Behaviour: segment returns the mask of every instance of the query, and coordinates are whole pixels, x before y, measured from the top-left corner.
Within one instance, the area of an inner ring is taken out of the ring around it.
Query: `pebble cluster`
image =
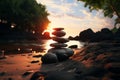
[[[54,63],[66,60],[75,53],[74,52],[72,49],[68,48],[66,48],[67,46],[67,44],[64,44],[69,41],[66,37],[65,39],[64,37],[66,34],[63,30],[65,29],[63,28],[53,28],[54,31],[52,33],[54,36],[52,38],[53,41],[55,41],[55,43],[51,43],[50,45],[52,48],[48,50],[48,51],[44,56],[43,55],[41,59],[43,63]]]

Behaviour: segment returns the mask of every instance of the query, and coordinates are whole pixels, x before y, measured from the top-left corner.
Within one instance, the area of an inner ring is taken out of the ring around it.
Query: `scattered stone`
[[[7,72],[0,72],[0,76],[4,76],[6,73]]]
[[[34,55],[32,56],[38,58],[43,56],[40,54],[36,54],[38,55]]]
[[[12,78],[8,78],[8,80],[14,80]]]
[[[24,73],[23,72],[22,76],[25,77],[29,75],[35,71],[28,71]]]
[[[57,55],[58,54],[65,54],[69,57],[73,55],[74,53],[74,51],[72,49],[68,48],[52,48],[47,51],[50,52],[51,52]]]
[[[44,72],[40,72],[38,71],[34,73],[30,79],[31,80],[44,80],[44,77],[42,77],[46,75],[46,73]]]
[[[70,48],[78,48],[78,45],[72,45],[70,46],[68,47]]]
[[[0,59],[6,59],[7,57],[6,56],[2,56],[2,58],[0,55]]]
[[[31,63],[38,63],[40,61],[38,60],[35,60],[31,61]]]

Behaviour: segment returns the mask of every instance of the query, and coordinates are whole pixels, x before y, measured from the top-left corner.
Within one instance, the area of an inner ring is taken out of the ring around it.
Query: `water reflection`
[[[44,43],[45,47],[45,51],[47,52],[50,48],[52,48],[50,45],[50,44],[56,42],[54,41],[50,39],[51,40],[46,40],[45,45]]]
[[[72,45],[77,45],[79,49],[80,48],[84,45],[81,43],[81,42],[73,40],[71,40],[65,44],[69,45],[68,46],[68,47]],[[46,40],[44,45],[46,52],[51,48],[52,48],[50,45],[50,44],[56,42],[52,40]]]
[[[56,42],[54,41],[50,39],[51,40],[43,40],[37,41],[31,42],[33,41],[29,42],[16,43],[2,44],[0,47],[0,56],[4,54],[4,53],[7,54],[11,53],[13,54],[16,53],[14,54],[19,53],[33,53],[35,50],[36,54],[38,52],[45,53],[51,48],[52,48],[50,45],[50,44]],[[77,45],[79,49],[80,48],[83,46],[81,42],[72,40],[73,41],[70,41],[66,43],[68,46],[68,47],[72,45]]]

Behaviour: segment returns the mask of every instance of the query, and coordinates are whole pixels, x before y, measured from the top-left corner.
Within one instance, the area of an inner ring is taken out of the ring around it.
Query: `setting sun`
[[[48,27],[43,33],[45,32],[49,32],[51,37],[52,35],[53,37],[52,33],[54,30],[52,29],[56,27],[51,23],[50,23]]]

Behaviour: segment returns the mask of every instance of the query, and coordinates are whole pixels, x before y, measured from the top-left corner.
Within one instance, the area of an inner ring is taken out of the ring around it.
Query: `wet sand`
[[[12,54],[4,56],[7,58],[1,59],[0,60],[0,80],[12,80],[10,79],[15,80],[29,80],[31,76],[34,72],[39,70],[41,66],[41,63],[40,58],[33,57],[33,55],[39,54],[41,53],[35,53],[37,54],[33,53],[26,53],[22,54]]]

